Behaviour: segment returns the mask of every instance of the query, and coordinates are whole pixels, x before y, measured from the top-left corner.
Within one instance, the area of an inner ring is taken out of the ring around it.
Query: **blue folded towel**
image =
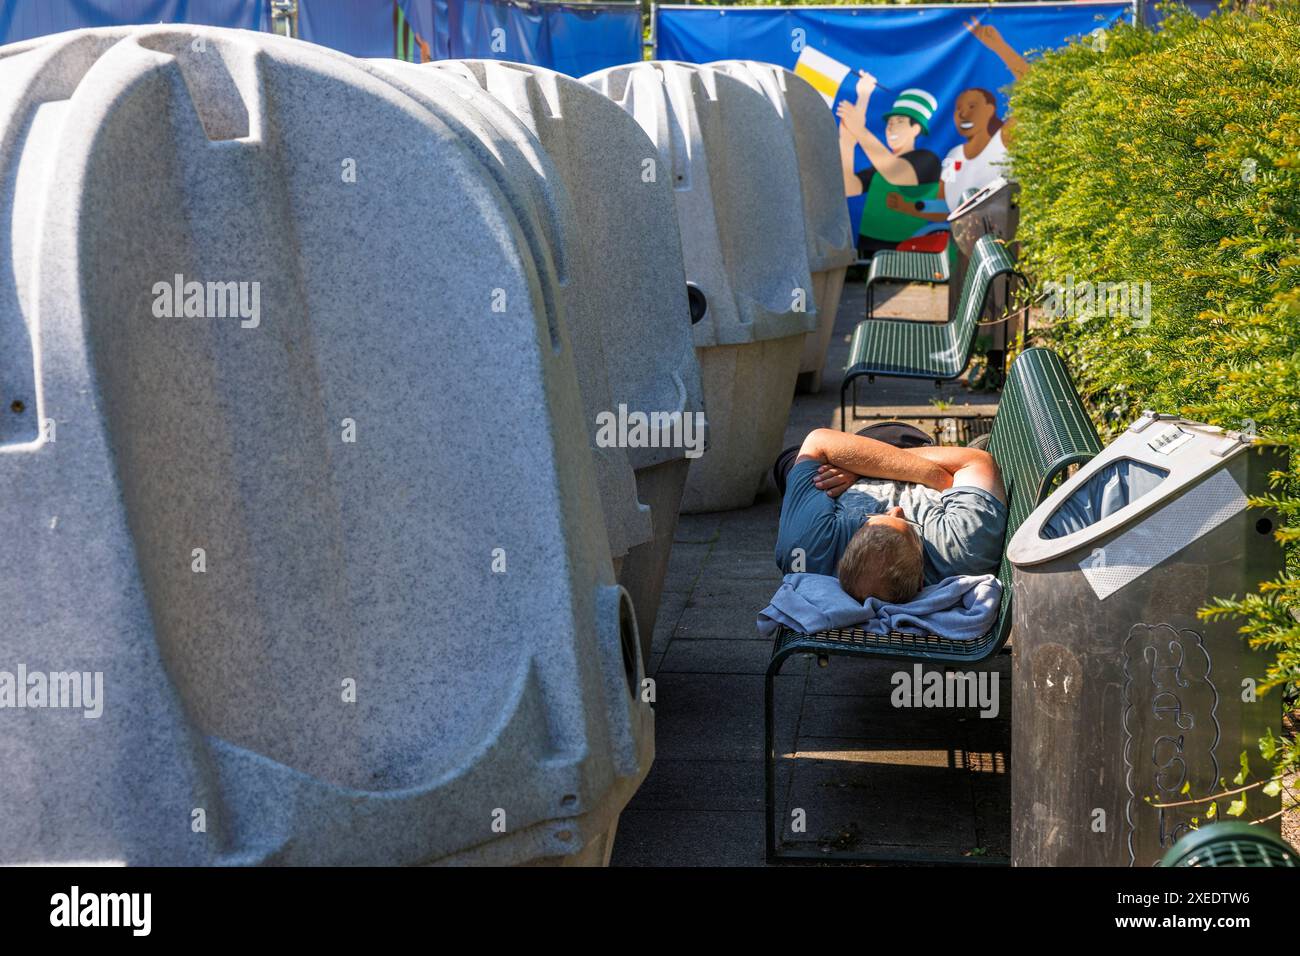
[[[809,573],[787,574],[768,607],[761,612],[756,625],[761,636],[771,638],[782,625],[803,633],[813,633],[834,628],[860,627],[870,633],[884,635],[892,631],[926,635],[931,634],[954,640],[975,640],[987,633],[996,621],[1000,605],[1002,586],[994,575],[953,576],[923,589],[912,601],[902,605],[887,604],[874,597],[860,603],[843,591],[836,577]]]

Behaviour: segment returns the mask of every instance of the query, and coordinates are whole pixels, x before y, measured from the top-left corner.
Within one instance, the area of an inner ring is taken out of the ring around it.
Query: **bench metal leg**
[[[849,418],[846,397],[851,388],[852,394],[852,406],[853,418],[857,419],[858,409],[858,379],[861,373],[850,373],[842,382],[840,392],[840,408],[841,430],[847,431]]]
[[[775,745],[774,681],[781,668],[784,659],[777,659],[770,664],[765,676],[764,704],[765,714],[765,747],[764,751],[765,769],[765,858],[768,863],[777,862],[776,808],[775,765],[776,760]]]

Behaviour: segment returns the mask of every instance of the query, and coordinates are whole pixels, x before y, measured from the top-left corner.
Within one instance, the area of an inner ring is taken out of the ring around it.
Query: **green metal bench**
[[[876,284],[893,283],[912,283],[947,284],[951,275],[951,257],[955,248],[954,242],[950,239],[946,250],[942,253],[884,250],[875,253],[871,260],[866,281],[866,319],[872,319],[874,315],[874,294]]]
[[[950,281],[952,269],[958,251],[954,238],[950,233],[944,253],[903,252],[898,250],[884,250],[873,255],[866,282],[866,318],[874,318],[874,287],[875,283],[916,283],[945,284]],[[972,187],[964,190],[954,210],[981,191],[979,187]]]
[[[857,410],[857,380],[865,376],[872,382],[876,376],[933,379],[937,383],[958,378],[967,366],[974,348],[976,334],[996,281],[1000,278],[1008,283],[1020,275],[1006,246],[993,235],[985,235],[976,242],[966,273],[957,312],[950,321],[939,323],[876,319],[864,320],[856,326],[851,340],[849,358],[840,392],[841,428],[847,428],[846,395],[852,386],[855,418]]]
[[[1043,501],[1070,466],[1086,462],[1101,450],[1100,442],[1060,358],[1048,348],[1032,348],[1022,352],[1012,365],[994,421],[987,448],[1000,468],[1008,496],[1007,542],[1032,510]],[[775,638],[765,680],[765,808],[767,861],[827,859],[829,854],[813,851],[778,852],[775,782],[776,771],[774,685],[784,663],[793,654],[814,654],[821,660],[833,655],[972,666],[988,661],[1002,649],[1011,628],[1011,565],[1004,555],[998,574],[1003,590],[997,624],[977,641],[955,641],[935,636],[900,633],[878,636],[859,629],[838,629],[807,635],[783,627]],[[986,858],[954,859],[921,852],[885,854],[857,852],[834,854],[833,859],[849,861],[912,862],[1001,862]]]

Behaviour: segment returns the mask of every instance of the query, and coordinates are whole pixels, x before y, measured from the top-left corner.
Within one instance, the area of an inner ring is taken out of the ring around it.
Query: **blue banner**
[[[1166,0],[1141,0],[1142,6],[1142,23],[1156,29],[1168,13],[1167,9],[1161,9],[1167,6]],[[1221,0],[1179,0],[1179,5],[1187,8],[1198,17],[1205,18],[1217,12],[1221,5]]]
[[[885,248],[944,249],[947,236],[946,218],[964,193],[1001,174],[1015,120],[1007,114],[1007,91],[1038,50],[1059,47],[1072,38],[1099,32],[1088,42],[1105,43],[1103,30],[1122,20],[1132,22],[1133,6],[1127,1],[942,6],[886,5],[847,7],[658,7],[656,58],[702,63],[731,58],[764,60],[794,70],[815,86],[840,120],[844,185],[863,256]]]
[[[576,76],[641,58],[641,14],[636,2],[604,3],[537,2],[533,0],[398,0],[406,22],[418,37],[427,42],[432,59],[461,58],[490,58],[535,64]],[[322,0],[299,0],[305,6]]]
[[[83,28],[156,23],[186,23],[255,30],[269,30],[269,6],[266,0],[21,0],[4,0],[0,5],[0,45],[64,31]]]
[[[639,3],[606,4],[594,3],[544,4],[550,53],[550,61],[543,64],[555,70],[575,76],[642,59],[642,20]]]
[[[637,2],[539,2],[535,0],[298,0],[297,34],[301,39],[360,57],[459,58],[492,58],[536,64],[577,76],[641,58],[641,13]],[[79,28],[156,23],[184,23],[270,31],[270,0],[0,0],[0,45]]]
[[[395,0],[298,0],[298,38],[358,57],[393,57],[396,47]]]
[[[613,65],[641,58],[641,18],[637,3],[575,3],[514,0],[299,0],[299,37],[358,56],[380,57],[397,55],[408,59],[489,58],[536,64],[577,76]]]
[[[639,6],[633,2],[609,3],[518,2],[514,0],[299,0],[299,36],[304,40],[328,46],[356,56],[389,57],[396,55],[406,59],[490,58],[535,64],[577,76],[610,66],[641,58],[641,23]]]

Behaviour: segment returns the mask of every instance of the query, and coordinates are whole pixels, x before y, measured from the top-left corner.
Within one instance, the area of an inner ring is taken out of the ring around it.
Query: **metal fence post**
[[[293,38],[298,36],[298,7],[297,0],[270,0],[271,16],[271,32],[284,36]]]

